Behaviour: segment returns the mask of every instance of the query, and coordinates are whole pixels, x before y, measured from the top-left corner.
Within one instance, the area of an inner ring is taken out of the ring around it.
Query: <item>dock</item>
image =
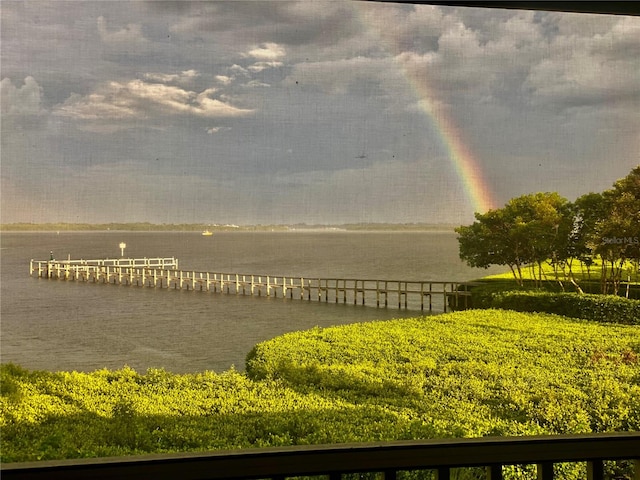
[[[42,279],[49,279],[141,287],[281,298],[360,305],[368,305],[383,308],[393,307],[432,312],[467,308],[470,304],[469,282],[384,280],[337,278],[307,278],[303,277],[212,272],[180,269],[178,260],[173,257],[160,258],[123,258],[115,259],[30,261],[30,275]]]

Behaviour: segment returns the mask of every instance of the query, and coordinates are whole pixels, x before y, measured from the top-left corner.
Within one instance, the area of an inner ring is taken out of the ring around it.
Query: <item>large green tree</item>
[[[602,195],[603,209],[604,214],[595,220],[592,228],[587,235],[587,241],[593,253],[601,257],[603,265],[602,274],[602,292],[618,294],[622,278],[622,274],[626,267],[634,263],[636,269],[640,254],[640,165],[631,171],[626,177],[615,182],[612,189],[604,191]]]
[[[509,235],[511,227],[502,210],[492,210],[484,214],[475,213],[476,220],[472,225],[459,227],[455,230],[459,235],[458,239],[460,246],[460,258],[470,266],[478,268],[487,268],[492,265],[508,265],[517,281],[522,282],[522,274],[521,270],[524,260],[519,254],[517,250],[509,241]]]
[[[591,275],[591,267],[595,264],[597,256],[592,247],[593,232],[596,224],[606,217],[608,208],[602,194],[592,192],[579,197],[572,205],[573,227],[568,239],[567,247],[565,253],[565,264],[568,269],[568,275],[574,285],[581,291],[576,282],[572,268],[573,261],[577,260],[582,268],[586,266],[587,272],[587,278],[590,279]]]
[[[537,193],[522,196],[512,199],[501,209],[492,210],[484,214],[475,213],[476,222],[469,226],[463,226],[456,229],[460,246],[460,257],[473,267],[487,268],[491,265],[508,265],[519,284],[523,283],[522,269],[527,264],[539,266],[538,273],[542,270],[540,266],[543,261],[550,258],[560,258],[566,247],[567,239],[572,228],[572,221],[570,205],[568,201],[556,193]]]
[[[564,288],[558,274],[560,268],[579,291],[581,291],[572,271],[572,261],[578,260],[588,268],[598,260],[602,262],[601,293],[619,293],[624,272],[633,267],[637,271],[640,260],[640,165],[633,169],[628,176],[615,182],[612,189],[599,193],[590,193],[582,196],[572,203],[556,193],[538,193],[525,195],[511,199],[503,208],[490,211],[484,214],[475,213],[476,221],[470,225],[457,228],[461,259],[471,266],[485,268],[491,265],[508,265],[519,284],[523,284],[522,270],[526,265],[530,267],[534,279],[539,280],[543,278],[542,262],[548,261],[554,267],[555,277]]]

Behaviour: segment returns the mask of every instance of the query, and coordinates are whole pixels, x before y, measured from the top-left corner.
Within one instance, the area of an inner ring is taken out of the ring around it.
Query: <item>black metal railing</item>
[[[435,470],[437,480],[448,479],[452,468],[469,467],[486,467],[486,478],[493,480],[502,478],[502,467],[508,465],[537,464],[538,480],[553,479],[554,463],[575,462],[587,462],[587,480],[604,479],[604,460],[632,460],[634,466],[633,479],[640,480],[640,431],[623,433],[526,437],[494,437],[353,444],[344,444],[234,450],[199,453],[170,454],[5,464],[1,466],[2,479],[72,480],[77,479],[177,479],[181,480],[274,478],[281,479],[292,476],[327,475],[331,480],[341,478],[341,474],[373,472],[381,472],[385,479],[395,479],[398,472],[410,470]]]

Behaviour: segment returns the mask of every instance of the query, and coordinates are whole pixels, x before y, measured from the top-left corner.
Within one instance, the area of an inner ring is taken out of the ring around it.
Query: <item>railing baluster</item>
[[[438,480],[450,480],[450,468],[448,467],[439,467],[435,472],[435,479]]]
[[[553,480],[554,476],[554,472],[553,463],[549,462],[545,462],[537,464],[537,480]]]
[[[502,469],[502,465],[500,464],[493,464],[486,467],[486,475],[487,480],[502,480],[503,476]]]
[[[587,461],[587,480],[604,480],[604,465],[602,461]]]
[[[396,480],[397,478],[397,472],[394,468],[394,470],[386,470],[383,472],[383,476],[384,480]]]

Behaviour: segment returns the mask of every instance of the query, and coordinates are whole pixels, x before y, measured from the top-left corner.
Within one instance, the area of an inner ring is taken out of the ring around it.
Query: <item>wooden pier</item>
[[[433,312],[467,308],[470,301],[470,292],[466,291],[467,282],[421,281],[318,278],[209,272],[178,269],[178,259],[168,258],[119,259],[44,261],[30,261],[30,275],[40,278],[167,289],[174,289],[243,295],[288,298],[312,301],[374,305],[378,307],[392,307]]]

